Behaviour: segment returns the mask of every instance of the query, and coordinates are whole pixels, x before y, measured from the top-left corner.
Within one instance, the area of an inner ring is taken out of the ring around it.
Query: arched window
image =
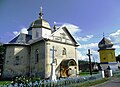
[[[36,49],[35,54],[35,63],[38,63],[39,61],[39,51],[40,50]]]
[[[66,55],[66,48],[63,48],[62,55]]]

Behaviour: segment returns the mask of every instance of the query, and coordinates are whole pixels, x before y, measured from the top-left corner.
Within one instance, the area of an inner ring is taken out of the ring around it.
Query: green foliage
[[[80,60],[78,61],[79,69],[80,70],[83,72],[89,72],[91,70],[89,69],[90,67],[89,61]],[[97,72],[99,71],[99,63],[93,62],[91,63],[92,71]],[[98,69],[94,69],[95,64],[97,67],[98,65]]]
[[[23,76],[19,77],[15,77],[17,78],[13,79],[13,81],[0,81],[0,87],[4,85],[8,85],[17,83],[20,84],[21,83],[26,84],[30,82],[40,81],[41,79],[42,78],[37,78],[35,77],[31,78],[27,78]]]
[[[10,81],[0,81],[0,87],[4,85],[8,85],[12,82]]]
[[[88,64],[88,61],[78,60],[78,63],[81,64]]]
[[[40,81],[41,79],[42,78],[31,77],[33,78],[29,78],[29,79],[31,82]]]
[[[116,61],[119,61],[120,63],[120,55],[116,56]]]
[[[3,68],[3,66],[4,54],[5,49],[1,43],[0,44],[0,68],[1,72],[0,73],[2,72]]]
[[[3,60],[5,49],[3,46],[3,45],[0,44],[0,62],[4,61]]]
[[[20,84],[18,83],[23,83],[24,84],[29,82],[30,81],[23,76],[19,77],[16,77],[13,82],[13,84],[16,83]]]

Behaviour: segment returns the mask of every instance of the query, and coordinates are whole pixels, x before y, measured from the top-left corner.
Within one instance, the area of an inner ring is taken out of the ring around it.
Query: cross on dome
[[[43,17],[43,9],[41,5],[40,10],[39,16],[40,14],[39,18],[42,19]]]

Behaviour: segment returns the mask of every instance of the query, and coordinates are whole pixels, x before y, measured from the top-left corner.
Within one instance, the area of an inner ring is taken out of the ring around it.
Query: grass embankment
[[[82,83],[75,84],[70,86],[71,87],[87,87],[92,86],[105,82],[109,80],[109,78],[105,78],[103,79],[96,80],[92,81],[89,81]]]

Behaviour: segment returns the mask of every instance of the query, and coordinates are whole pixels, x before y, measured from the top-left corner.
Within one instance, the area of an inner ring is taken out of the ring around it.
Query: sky
[[[49,22],[52,28],[54,24],[55,21],[57,26],[58,25],[64,25],[66,26],[77,41],[79,45],[77,53],[78,53],[78,58],[82,60],[88,60],[87,51],[89,48],[91,51],[92,57],[91,57],[93,61],[99,61],[98,49],[98,44],[103,37],[103,32],[105,36],[105,37],[111,40],[114,44],[114,48],[116,48],[116,56],[120,54],[120,4],[120,0],[0,0],[0,42],[6,43],[10,41],[13,38],[20,32],[26,32],[26,30],[34,20],[38,19],[39,15],[40,8],[42,5],[43,9],[43,18]]]

